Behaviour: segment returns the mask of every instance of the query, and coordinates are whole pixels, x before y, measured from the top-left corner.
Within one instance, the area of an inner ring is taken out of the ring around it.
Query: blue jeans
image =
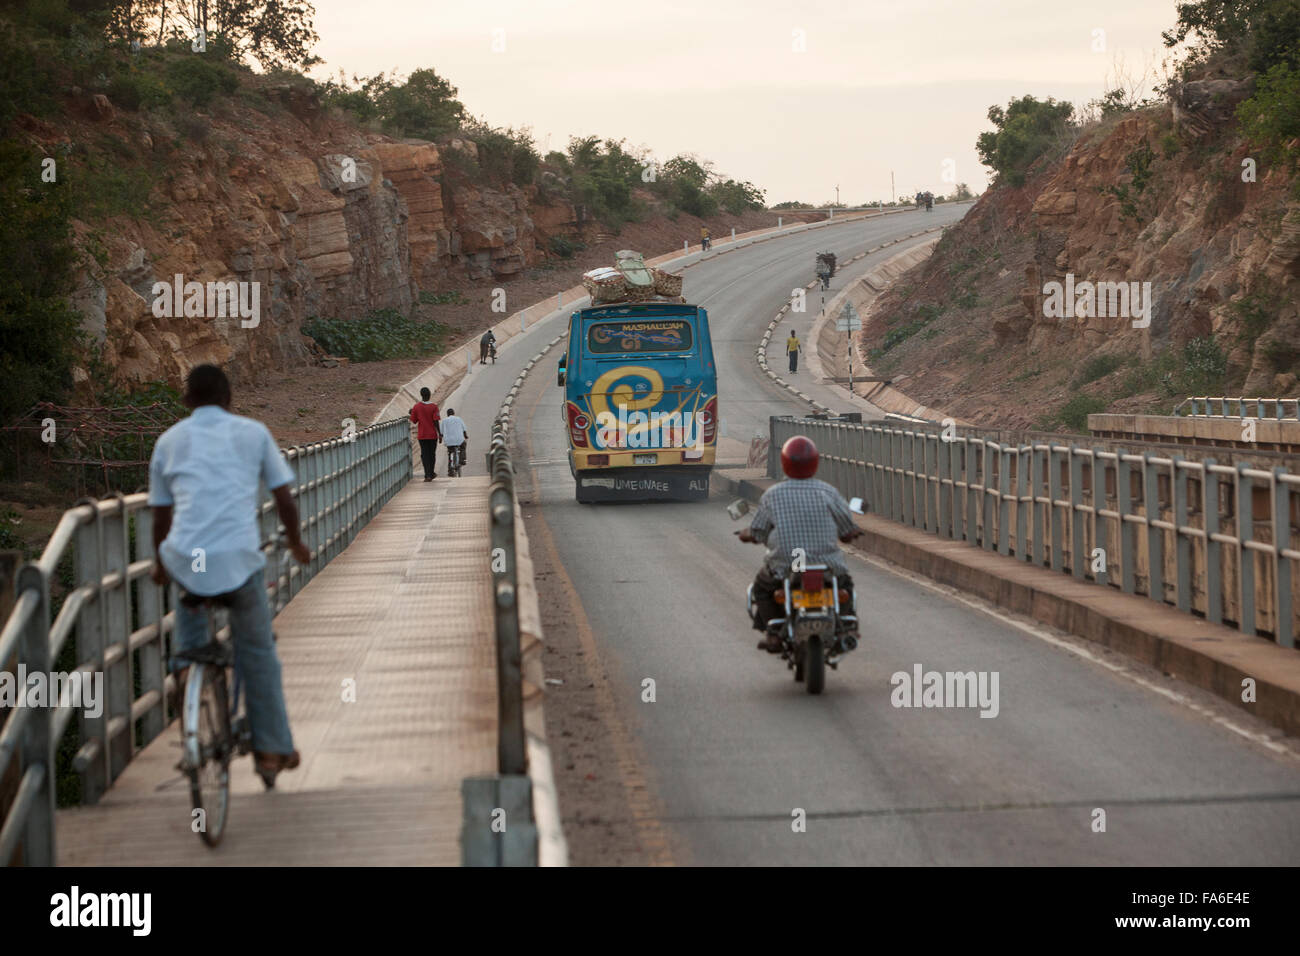
[[[286,754],[294,751],[281,680],[281,668],[272,633],[272,619],[265,589],[264,571],[258,570],[234,591],[229,610],[229,622],[235,650],[235,668],[242,684],[254,749],[260,752]],[[191,609],[177,600],[175,604],[177,617],[174,648],[177,652],[197,649],[210,641],[207,608],[201,605]],[[172,661],[172,670],[179,669],[180,662]]]

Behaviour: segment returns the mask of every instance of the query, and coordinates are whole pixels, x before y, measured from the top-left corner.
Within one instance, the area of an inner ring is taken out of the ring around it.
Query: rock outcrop
[[[90,256],[74,300],[85,318],[84,329],[101,344],[103,357],[122,381],[180,380],[192,365],[209,361],[226,365],[237,379],[254,379],[263,371],[309,360],[309,342],[299,333],[303,322],[315,316],[350,317],[385,307],[410,312],[421,290],[439,290],[458,280],[504,280],[544,258],[537,222],[543,223],[541,237],[570,228],[575,216],[572,206],[540,203],[534,188],[477,186],[443,163],[444,148],[476,153],[476,145],[463,139],[443,147],[424,141],[399,141],[360,130],[323,109],[310,90],[295,84],[266,84],[260,92],[280,108],[259,109],[231,100],[214,113],[171,119],[119,110],[101,93],[87,100],[84,120],[70,117],[65,129],[29,122],[28,135],[55,156],[59,146],[93,138],[81,121],[137,155],[124,162],[133,175],[153,178],[147,214],[76,226],[83,248],[103,247],[97,262]],[[236,316],[154,316],[153,283],[172,283],[178,273],[186,281],[259,283],[261,310],[257,324],[247,328]]]

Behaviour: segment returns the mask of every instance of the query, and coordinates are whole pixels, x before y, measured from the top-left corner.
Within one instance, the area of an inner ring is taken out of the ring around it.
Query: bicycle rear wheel
[[[208,664],[192,666],[187,686],[183,715],[187,762],[186,772],[189,777],[193,810],[192,826],[208,846],[216,847],[224,834],[229,808],[229,765],[233,743],[227,690],[224,669]]]

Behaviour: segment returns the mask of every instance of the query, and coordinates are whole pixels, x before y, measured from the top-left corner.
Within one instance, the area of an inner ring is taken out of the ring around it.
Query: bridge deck
[[[275,621],[292,729],[304,762],[297,770],[281,774],[275,792],[265,793],[247,757],[232,766],[232,802],[227,832],[220,847],[208,850],[191,830],[188,785],[174,769],[180,747],[175,723],[135,758],[97,806],[59,811],[57,823],[58,863],[65,865],[401,865],[460,864],[461,778],[496,772],[496,698],[495,681],[485,476],[410,482],[334,560],[291,601]],[[355,702],[343,701],[344,681],[355,679]]]

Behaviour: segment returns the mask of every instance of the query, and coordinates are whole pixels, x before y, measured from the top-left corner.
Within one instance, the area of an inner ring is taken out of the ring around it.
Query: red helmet
[[[819,454],[815,445],[810,439],[804,436],[794,436],[784,443],[781,450],[781,462],[784,473],[790,478],[801,479],[811,478],[816,472],[819,461]]]

